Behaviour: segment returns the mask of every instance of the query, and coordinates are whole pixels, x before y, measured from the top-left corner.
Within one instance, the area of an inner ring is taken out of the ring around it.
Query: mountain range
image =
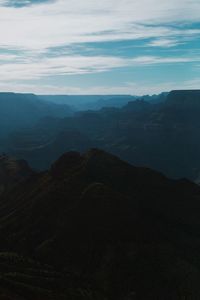
[[[101,109],[103,107],[121,107],[126,104],[130,101],[137,99],[137,96],[125,95],[38,95],[39,98],[43,101],[51,102],[57,104],[66,104],[73,108],[74,110],[78,111],[82,111],[90,109],[95,110]]]
[[[98,110],[104,107],[122,107],[127,104],[127,103],[135,100],[140,98],[140,96],[124,95],[40,95],[38,96],[41,100],[59,104],[66,104],[73,108],[73,109],[77,111],[92,110]],[[156,95],[156,94],[151,96],[147,95],[143,95],[143,99],[148,102],[155,103],[163,102],[165,99],[168,93],[167,92],[163,92],[163,93]]]
[[[67,105],[60,105],[45,101],[40,100],[36,95],[32,94],[3,93],[0,93],[0,138],[3,138],[13,131],[22,128],[26,128],[26,127],[35,125],[41,119],[48,116],[57,117],[65,117],[70,115],[73,113],[71,108]]]
[[[0,299],[95,299],[117,300],[136,299],[144,300],[149,299],[198,299],[200,295],[199,287],[200,273],[199,253],[200,247],[199,229],[200,187],[187,180],[172,180],[159,173],[146,168],[134,167],[114,156],[98,149],[92,149],[85,153],[69,152],[64,154],[54,163],[48,171],[27,173],[27,165],[17,163],[21,174],[27,174],[22,178],[19,174],[19,182],[14,186],[9,184],[0,196],[0,236],[1,240],[0,251]],[[2,169],[0,164],[1,173],[7,172],[7,168]]]
[[[200,141],[199,137],[200,131],[200,94],[198,90],[181,90],[162,94],[158,96],[145,96],[129,102],[125,105],[121,107],[106,107],[99,110],[91,110],[75,112],[74,115],[64,118],[59,118],[51,117],[41,120],[34,127],[19,131],[14,133],[7,138],[5,149],[6,152],[21,159],[27,159],[33,168],[43,170],[49,168],[52,162],[58,158],[62,153],[72,150],[80,151],[84,151],[92,147],[97,147],[117,155],[133,165],[150,167],[164,173],[167,176],[173,178],[181,178],[185,177],[194,181],[199,180],[200,172],[200,162],[199,158],[200,148]]]

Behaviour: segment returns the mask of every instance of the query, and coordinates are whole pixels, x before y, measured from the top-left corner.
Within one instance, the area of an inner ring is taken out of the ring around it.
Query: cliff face
[[[194,109],[199,108],[200,110],[200,90],[176,90],[172,91],[168,94],[166,104],[169,105],[175,105],[179,107],[180,109],[183,108],[190,108]]]

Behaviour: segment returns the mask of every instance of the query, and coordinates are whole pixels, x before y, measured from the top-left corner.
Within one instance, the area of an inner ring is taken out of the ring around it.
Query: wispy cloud
[[[170,0],[166,1],[150,0],[142,0],[138,1],[126,0],[104,0],[100,1],[96,0],[79,0],[78,2],[73,0],[59,0],[55,1],[48,1],[40,5],[26,6],[20,8],[3,6],[3,2],[7,3],[10,1],[3,1],[0,10],[1,19],[0,20],[0,47],[4,47],[34,49],[40,49],[65,45],[73,43],[97,42],[104,41],[134,39],[141,39],[151,37],[155,37],[172,36],[182,34],[187,35],[191,35],[199,34],[199,30],[195,30],[191,31],[171,26],[168,24],[179,24],[183,22],[194,22],[199,20],[200,10],[200,2],[195,0]],[[22,1],[15,1],[19,3]]]
[[[38,79],[43,77],[52,76],[87,74],[103,72],[117,68],[145,66],[159,65],[166,64],[200,62],[200,56],[190,57],[169,57],[147,56],[139,56],[131,58],[118,57],[112,56],[76,56],[72,55],[70,56],[62,56],[47,58],[39,59],[31,58],[30,61],[26,58],[22,61],[16,62],[13,61],[9,62],[4,61],[0,68],[0,75],[1,81],[14,80],[18,79],[23,80]],[[10,56],[2,55],[2,58],[6,58],[3,60],[8,60]],[[12,59],[15,59],[15,56],[11,56]],[[0,62],[1,60],[1,54],[0,56]]]
[[[162,47],[167,48],[174,47],[182,43],[177,39],[169,39],[159,38],[161,39],[155,39],[150,42],[150,44],[149,42],[147,46],[156,47]]]
[[[52,0],[2,0],[2,4],[6,6],[22,7],[25,6],[34,5],[50,1]]]
[[[192,80],[188,80],[178,84],[176,82],[170,81],[155,84],[148,81],[141,81],[141,85],[136,82],[127,82],[121,85],[97,85],[85,88],[81,88],[80,86],[61,86],[50,84],[41,84],[43,85],[37,84],[37,85],[26,82],[22,83],[14,82],[12,84],[12,91],[15,92],[22,93],[24,92],[42,94],[77,94],[89,95],[100,94],[119,94],[140,95],[149,94],[151,95],[160,93],[164,91],[169,91],[175,89],[183,89],[183,85],[185,89],[199,89],[200,83],[200,77]],[[0,82],[0,90],[5,92],[10,90],[11,86],[9,82]]]
[[[104,72],[121,68],[133,68],[148,66],[160,66],[169,64],[178,65],[199,62],[198,54],[193,55],[188,52],[177,56],[170,52],[171,48],[186,44],[193,40],[198,40],[200,33],[199,21],[200,9],[200,0],[170,0],[166,1],[156,0],[83,0],[76,1],[72,0],[0,0],[0,76],[2,84],[0,88],[4,86],[12,86],[13,82],[22,81],[31,89],[34,85],[28,84],[28,81],[57,76],[92,74]],[[143,42],[143,52],[139,53],[130,53],[127,57],[120,54],[116,55],[107,47],[107,54],[97,53],[93,53],[86,56],[80,48],[86,47],[86,43],[95,43],[99,45],[105,42],[113,43],[117,41],[128,41]],[[168,50],[167,54],[156,53],[156,49]],[[130,87],[124,82],[124,88],[128,91]],[[123,90],[123,87],[115,86],[116,90]],[[77,45],[78,51],[73,51]],[[53,85],[52,89],[56,90]]]

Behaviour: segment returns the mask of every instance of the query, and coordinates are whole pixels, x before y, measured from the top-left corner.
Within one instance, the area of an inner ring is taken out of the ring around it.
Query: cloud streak
[[[96,73],[109,71],[110,70],[120,68],[130,68],[145,66],[161,65],[166,64],[178,64],[185,63],[200,62],[200,56],[190,57],[169,57],[147,56],[139,56],[131,58],[127,58],[111,56],[76,56],[62,56],[49,58],[37,59],[30,59],[29,62],[26,58],[24,61],[15,63],[14,61],[10,62],[5,62],[1,65],[0,72],[1,81],[14,80],[18,79],[21,80],[26,80],[38,79],[43,77],[69,75],[79,75]],[[3,59],[8,60],[10,56],[2,55]],[[15,59],[15,55],[11,55],[12,58]],[[1,60],[1,54],[0,56],[0,62]]]
[[[104,0],[100,1],[94,0],[81,0],[77,1],[67,0],[59,0],[55,1],[51,1],[37,5],[27,6],[19,8],[13,7],[8,7],[0,3],[0,15],[2,16],[0,20],[0,47],[32,49],[42,49],[52,47],[67,45],[74,43],[96,42],[133,39],[156,38],[165,36],[190,35],[194,35],[199,34],[199,30],[185,30],[182,28],[177,29],[177,27],[169,26],[170,23],[177,25],[184,22],[194,22],[199,20],[200,10],[200,2],[195,0],[170,0],[166,1],[150,0],[142,0],[138,1],[128,0]]]
[[[13,85],[10,83],[23,81],[32,89],[32,84],[28,85],[28,81],[57,76],[71,76],[106,72],[114,70],[136,68],[140,67],[188,64],[200,61],[197,55],[186,54],[182,55],[175,55],[170,49],[180,46],[198,38],[200,34],[200,29],[198,25],[200,12],[200,0],[170,0],[166,1],[154,0],[81,0],[77,1],[71,0],[19,0],[0,0],[0,76],[3,87]],[[85,43],[94,43],[98,46],[104,42],[112,43],[118,41],[129,41],[142,42],[143,52],[135,54],[133,49],[133,53],[127,57],[120,54],[116,55],[107,49],[107,54],[101,54],[85,55],[80,47],[87,47]],[[167,54],[150,53],[150,49],[168,50]],[[126,90],[131,87],[124,83]],[[73,51],[76,46],[79,51]],[[11,82],[7,85],[6,81]]]

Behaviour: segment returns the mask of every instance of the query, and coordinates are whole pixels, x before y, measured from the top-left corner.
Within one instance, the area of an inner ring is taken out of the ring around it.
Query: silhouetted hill
[[[21,296],[22,299],[52,299],[67,299],[117,299],[121,300],[130,299],[179,299],[189,295],[198,299],[200,295],[199,286],[200,275],[199,250],[200,244],[199,233],[200,187],[186,180],[175,181],[149,169],[134,167],[114,156],[98,149],[93,149],[82,155],[76,152],[70,152],[63,155],[52,166],[50,170],[33,176],[10,191],[6,191],[0,198],[0,234],[1,242],[0,263],[2,267],[0,273],[0,290],[15,295]]]
[[[167,97],[169,93],[170,92],[163,92],[160,94],[156,94],[149,96],[151,95],[146,95],[142,96],[143,99],[147,102],[148,102],[152,104],[156,104],[165,102]]]

